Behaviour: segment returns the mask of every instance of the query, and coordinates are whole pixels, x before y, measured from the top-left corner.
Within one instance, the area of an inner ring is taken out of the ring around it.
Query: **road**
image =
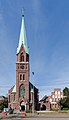
[[[69,120],[69,114],[67,113],[59,113],[53,114],[49,113],[51,114],[42,114],[36,115],[32,116],[34,115],[30,116],[22,117],[23,116],[13,115],[5,117],[0,116],[0,120]]]

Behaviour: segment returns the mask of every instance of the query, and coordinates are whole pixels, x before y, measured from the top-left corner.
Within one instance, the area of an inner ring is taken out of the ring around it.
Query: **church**
[[[24,19],[24,15],[22,15],[22,20],[20,34],[19,41],[16,54],[16,84],[9,89],[11,90],[8,90],[8,108],[10,108],[10,106],[15,110],[25,111],[30,110],[38,110],[39,95],[38,94],[39,90],[31,83],[29,79],[30,79],[30,70],[29,55],[29,51],[27,43],[26,33]],[[34,71],[33,74],[34,76]]]

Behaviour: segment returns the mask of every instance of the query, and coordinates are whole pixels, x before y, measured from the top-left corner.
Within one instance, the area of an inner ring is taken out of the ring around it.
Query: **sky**
[[[10,89],[16,82],[16,55],[17,47],[19,39],[20,30],[22,15],[22,8],[24,9],[25,23],[27,39],[28,44],[29,48],[30,62],[30,80],[39,90],[39,96],[40,100],[44,95],[51,95],[51,93],[54,89],[55,88],[61,88],[62,91],[65,87],[69,87],[69,0],[0,0],[0,95],[5,95],[8,93],[8,89]],[[34,72],[34,77],[32,73],[32,72]]]

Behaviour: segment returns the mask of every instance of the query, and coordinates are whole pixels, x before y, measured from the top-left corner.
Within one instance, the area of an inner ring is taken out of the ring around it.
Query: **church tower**
[[[29,52],[27,44],[26,34],[24,20],[24,15],[22,15],[22,21],[20,35],[19,42],[16,55],[17,60],[16,61],[16,99],[18,104],[18,108],[20,106],[22,110],[30,109],[29,108],[29,104],[28,106],[29,98]]]
[[[29,52],[27,44],[27,41],[25,28],[24,19],[24,15],[22,15],[22,20],[20,34],[19,41],[17,49],[16,58],[16,83],[10,90],[9,88],[8,95],[8,108],[10,108],[10,106],[15,110],[19,110],[24,111],[36,109],[35,110],[39,109],[38,108],[38,99],[39,101],[38,94],[38,90],[29,80],[29,71],[30,73],[29,68]]]

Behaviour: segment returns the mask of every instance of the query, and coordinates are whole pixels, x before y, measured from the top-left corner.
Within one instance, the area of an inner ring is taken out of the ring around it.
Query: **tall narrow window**
[[[20,74],[20,80],[22,80],[22,74]]]
[[[20,58],[21,63],[23,60],[24,62],[24,55],[22,51]]]
[[[10,94],[8,97],[8,101],[10,104]]]
[[[19,89],[19,96],[23,98],[25,98],[25,86],[22,84]]]
[[[26,54],[26,61],[29,62],[29,56],[30,55]]]
[[[14,96],[13,101],[15,101],[15,93]]]
[[[23,80],[25,80],[25,74],[23,74]]]

